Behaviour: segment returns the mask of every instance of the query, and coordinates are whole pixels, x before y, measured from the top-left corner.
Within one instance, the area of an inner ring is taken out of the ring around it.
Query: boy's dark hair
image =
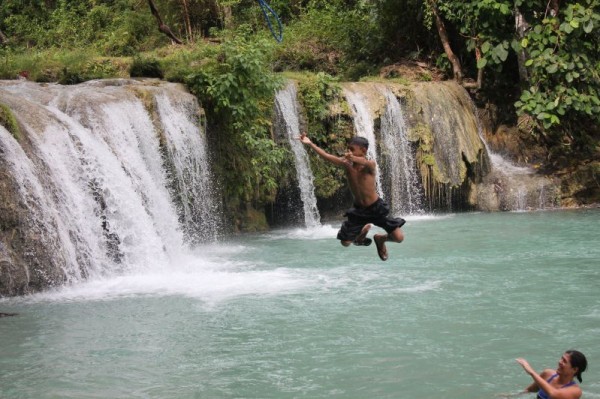
[[[357,145],[366,149],[368,149],[369,145],[369,143],[367,139],[363,137],[355,136],[348,142],[348,145],[352,144]]]

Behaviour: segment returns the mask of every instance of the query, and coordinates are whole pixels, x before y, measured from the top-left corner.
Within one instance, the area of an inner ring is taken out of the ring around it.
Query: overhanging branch
[[[158,25],[160,31],[167,35],[173,41],[178,44],[183,44],[183,42],[178,38],[175,35],[167,25],[163,22],[157,9],[153,1],[154,0],[148,0],[149,5],[152,13],[157,21]]]

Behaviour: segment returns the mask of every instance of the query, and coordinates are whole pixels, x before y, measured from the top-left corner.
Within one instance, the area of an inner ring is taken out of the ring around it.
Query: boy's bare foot
[[[371,239],[367,238],[366,237],[368,233],[372,226],[372,224],[366,224],[362,229],[360,233],[355,239],[353,243],[354,245],[361,246],[367,246],[371,245],[372,241]]]
[[[387,240],[387,235],[385,235],[377,234],[373,237],[376,245],[378,254],[380,258],[382,261],[386,261],[388,258],[387,249],[385,243]]]

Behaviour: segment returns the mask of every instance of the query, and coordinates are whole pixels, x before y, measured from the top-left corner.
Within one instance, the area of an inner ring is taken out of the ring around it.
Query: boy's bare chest
[[[367,167],[361,165],[357,165],[347,169],[347,177],[351,180],[356,182],[368,180],[373,180],[373,175]]]

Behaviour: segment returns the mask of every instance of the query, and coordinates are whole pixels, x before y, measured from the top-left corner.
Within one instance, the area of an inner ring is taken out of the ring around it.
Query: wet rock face
[[[0,149],[0,295],[15,295],[24,293],[28,284],[28,277],[25,269],[17,266],[17,262],[14,261],[15,255],[14,245],[18,246],[18,238],[19,233],[18,229],[20,222],[24,215],[23,210],[18,208],[19,200],[15,184],[8,172],[8,168],[3,155],[1,147]]]
[[[17,287],[27,285],[27,281],[26,276],[19,274],[11,259],[12,257],[8,247],[12,244],[12,238],[15,234],[19,223],[19,217],[15,208],[15,198],[13,185],[7,172],[7,166],[0,148],[0,296],[2,293],[10,295],[14,292],[19,291]]]
[[[560,171],[559,174],[563,177],[561,187],[564,206],[578,206],[582,205],[586,206],[593,205],[600,206],[600,177],[600,161],[590,161],[577,166]]]
[[[473,191],[476,187],[490,171],[490,162],[485,144],[482,139],[479,123],[474,105],[465,89],[453,82],[418,83],[406,86],[397,84],[361,82],[344,84],[344,88],[362,96],[367,103],[367,108],[373,118],[376,140],[381,153],[383,137],[381,120],[386,111],[386,104],[390,101],[384,96],[385,90],[391,91],[402,105],[408,131],[407,136],[415,154],[414,161],[409,163],[417,169],[426,204],[424,210],[466,210],[476,208]],[[380,164],[384,166],[386,157],[382,157]]]
[[[42,238],[46,233],[31,218],[30,209],[26,207],[13,176],[8,173],[9,169],[6,162],[0,157],[0,296],[11,296],[27,294],[38,291],[46,287],[62,283],[65,277],[56,263],[51,249]]]

